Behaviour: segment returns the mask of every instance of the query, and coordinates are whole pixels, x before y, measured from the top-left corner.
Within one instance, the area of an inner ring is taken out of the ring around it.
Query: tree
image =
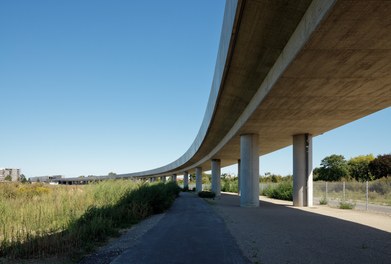
[[[383,155],[379,155],[373,160],[369,163],[369,170],[375,179],[379,179],[383,177],[386,177],[391,176],[391,154],[385,154]]]
[[[27,181],[27,180],[24,174],[21,174],[20,177],[20,179],[19,179],[21,183],[26,183]]]
[[[312,174],[313,172],[313,180],[316,181],[321,180],[319,177],[319,172],[320,168],[319,167],[315,167],[317,168],[314,168]]]
[[[349,172],[347,162],[344,157],[345,156],[333,154],[324,158],[321,162],[320,168],[317,170],[319,180],[330,181],[339,181],[343,178],[347,178],[349,176]]]
[[[117,175],[117,174],[113,172],[109,172],[108,175],[109,176],[113,177]]]
[[[191,173],[193,174],[189,174],[189,181],[195,181],[196,180],[196,176],[195,173]]]
[[[363,181],[368,181],[373,180],[373,177],[369,169],[369,165],[372,160],[374,160],[374,156],[371,154],[367,155],[362,155],[352,158],[348,161],[349,171],[350,176],[355,179],[355,180],[365,182]]]
[[[9,175],[8,175],[3,179],[6,181],[12,181],[12,177]]]
[[[210,184],[211,182],[211,174],[202,173],[202,183],[205,184]]]

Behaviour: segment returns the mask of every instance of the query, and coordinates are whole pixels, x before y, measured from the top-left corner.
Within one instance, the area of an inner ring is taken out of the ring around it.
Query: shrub
[[[238,182],[237,178],[233,178],[235,179],[222,179],[222,184],[221,191],[228,192],[232,192],[237,193],[238,191]]]
[[[328,199],[327,201],[326,197],[322,197],[319,202],[320,205],[327,205],[328,203]]]
[[[385,195],[391,193],[391,177],[385,177],[371,183],[370,190],[371,191],[375,191],[381,194],[381,195]]]
[[[214,192],[208,191],[202,191],[198,193],[198,196],[202,198],[215,198],[216,194]]]
[[[340,209],[354,209],[355,207],[355,203],[353,203],[346,201],[340,201],[339,206]]]
[[[274,186],[268,186],[268,187],[264,189],[262,194],[270,198],[292,201],[293,199],[293,183],[291,182],[281,182]]]
[[[292,181],[293,180],[293,176],[291,175],[284,176],[267,173],[265,173],[265,176],[261,176],[259,179],[259,182],[262,183],[276,183],[288,181]]]

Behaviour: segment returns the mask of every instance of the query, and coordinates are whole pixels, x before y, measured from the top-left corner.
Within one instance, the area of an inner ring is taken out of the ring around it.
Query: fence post
[[[368,181],[366,181],[366,210],[368,210],[368,202],[369,198],[368,191],[369,187],[368,189]]]
[[[345,190],[345,181],[343,181],[343,201],[347,200],[346,199]]]
[[[326,183],[325,190],[325,198],[327,202],[328,199],[328,183],[326,180],[325,185]]]

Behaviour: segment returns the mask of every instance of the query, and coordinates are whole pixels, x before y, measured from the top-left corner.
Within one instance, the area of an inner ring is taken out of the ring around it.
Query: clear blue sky
[[[212,81],[222,22],[225,0],[173,1],[48,1],[23,1],[5,0],[0,2],[0,167],[10,167],[21,168],[26,177],[57,174],[73,177],[81,175],[103,175],[109,172],[124,173],[146,170],[165,165],[175,160],[185,152],[194,140],[203,118]],[[341,154],[348,158],[356,155],[372,153],[376,155],[390,152],[391,110],[390,108],[325,134],[314,139],[314,166],[318,165],[324,156],[334,153]],[[287,174],[292,172],[291,147],[261,157],[261,173],[268,172]],[[222,172],[236,172],[235,167],[228,167]]]

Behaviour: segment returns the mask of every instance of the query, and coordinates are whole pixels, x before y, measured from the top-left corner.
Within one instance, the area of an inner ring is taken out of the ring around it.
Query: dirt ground
[[[209,202],[212,206],[225,220],[227,226],[245,255],[254,263],[391,263],[391,216],[384,214],[376,214],[363,211],[347,210],[318,205],[310,208],[301,208],[293,207],[291,202],[260,197],[260,208],[240,208],[238,194],[224,193],[221,196]]]

